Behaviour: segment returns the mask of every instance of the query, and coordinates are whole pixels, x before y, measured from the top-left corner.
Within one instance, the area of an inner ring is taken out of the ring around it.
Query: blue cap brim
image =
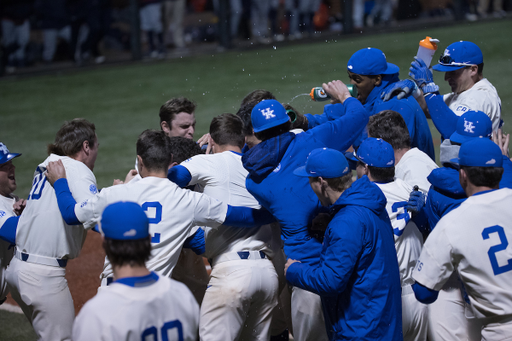
[[[437,64],[433,66],[432,69],[439,72],[445,72],[454,71],[466,67],[464,66],[451,66],[439,64]]]
[[[452,158],[451,160],[450,158],[450,163],[457,165],[459,165],[459,158]]]
[[[256,133],[272,128],[280,125],[285,123],[290,120],[289,116],[287,114],[286,116],[281,118],[282,119],[272,121],[258,128],[254,128],[254,132]]]
[[[388,66],[385,72],[382,72],[382,74],[388,74],[386,75],[393,74],[399,73],[399,69],[400,70],[398,66],[394,64],[388,62],[387,65]]]
[[[17,157],[23,155],[19,153],[8,153],[4,158],[0,159],[0,164],[6,163],[7,162]]]
[[[355,170],[357,168],[357,164],[358,160],[352,152],[345,152],[344,155],[347,160],[349,167],[351,170]]]
[[[301,167],[296,168],[293,172],[294,175],[302,177],[316,177],[310,174],[306,171],[306,166],[303,166]]]
[[[450,137],[450,141],[453,142],[460,144],[461,144],[473,138],[474,137],[468,137],[460,134],[456,132],[454,132]]]

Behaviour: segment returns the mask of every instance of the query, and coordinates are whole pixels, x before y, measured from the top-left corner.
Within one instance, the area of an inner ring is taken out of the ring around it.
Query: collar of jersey
[[[230,150],[229,152],[233,153],[237,155],[240,155],[241,157],[242,153],[240,153]]]
[[[126,285],[133,287],[145,287],[150,285],[156,282],[159,278],[157,274],[153,272],[149,273],[151,274],[145,276],[139,277],[128,277],[119,279],[113,282],[114,283],[118,283]]]
[[[483,191],[473,194],[474,195],[479,195],[488,193],[494,191],[498,190],[496,189],[492,189],[490,190]]]

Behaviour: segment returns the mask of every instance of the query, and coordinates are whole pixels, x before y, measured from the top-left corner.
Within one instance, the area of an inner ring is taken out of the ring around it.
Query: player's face
[[[195,131],[195,127],[196,121],[194,113],[191,114],[183,112],[181,112],[176,115],[171,123],[171,128],[169,131],[165,131],[168,136],[172,137],[179,136],[187,138],[192,139]]]
[[[321,204],[326,207],[330,205],[328,198],[327,198],[322,190],[321,182],[319,181],[315,181],[311,180],[314,178],[309,178],[309,182],[312,189],[317,196],[320,201]]]
[[[11,160],[7,162],[0,165],[0,195],[8,196],[16,190],[17,186],[15,178],[15,167]]]
[[[453,71],[445,72],[445,81],[447,81],[451,88],[452,92],[459,94],[464,91],[470,89],[474,84],[472,77],[472,67],[466,67]]]
[[[348,75],[350,80],[350,83],[356,86],[358,92],[357,99],[364,105],[369,95],[376,85],[376,78],[363,75],[356,74],[348,71]]]
[[[359,179],[363,177],[366,173],[366,167],[362,162],[358,162],[357,165],[356,170],[357,178]]]

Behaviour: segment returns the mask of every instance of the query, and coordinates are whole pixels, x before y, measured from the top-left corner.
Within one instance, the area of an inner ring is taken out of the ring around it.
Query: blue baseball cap
[[[259,103],[252,109],[251,116],[251,120],[253,127],[255,133],[269,129],[285,123],[290,120],[290,118],[287,113],[286,110],[282,104],[276,100],[271,99],[267,100],[264,100]]]
[[[147,238],[149,235],[149,221],[144,210],[137,203],[131,202],[116,202],[106,207],[102,215],[101,223],[99,227],[100,231],[104,237],[116,240],[135,240]]]
[[[303,177],[312,177],[337,178],[345,175],[351,172],[344,154],[337,150],[326,148],[319,148],[312,150],[306,161],[306,165],[295,169],[293,173],[298,176]]]
[[[483,63],[483,56],[479,47],[474,43],[467,41],[459,41],[450,45],[445,49],[443,54],[440,58],[438,63],[432,67],[435,70],[441,72],[446,72],[460,69],[466,66],[477,65]]]
[[[363,141],[359,147],[355,156],[358,160],[369,166],[381,168],[390,168],[395,166],[395,158],[394,151],[391,145],[382,139],[378,138],[369,137]]]
[[[493,167],[497,168],[502,167],[503,161],[502,153],[500,147],[490,139],[481,137],[472,139],[462,144],[460,148],[458,158],[451,159],[451,162],[462,166],[485,167]]]
[[[353,54],[349,60],[347,64],[347,68],[350,72],[361,75],[373,75],[390,74],[394,74],[399,72],[399,67],[391,63],[387,62],[385,54],[381,50],[374,48],[367,47],[369,48],[362,49]]]
[[[6,145],[0,142],[0,164],[3,164],[11,160],[12,159],[22,155],[23,154],[17,153],[10,153],[10,152],[6,146]]]
[[[481,111],[468,111],[460,117],[457,122],[456,130],[450,137],[450,141],[461,144],[471,139],[479,137],[491,137],[492,131],[492,122],[488,116]]]

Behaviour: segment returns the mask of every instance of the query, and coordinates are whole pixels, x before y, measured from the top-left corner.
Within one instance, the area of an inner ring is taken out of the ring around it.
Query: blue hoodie
[[[308,230],[314,217],[323,209],[317,197],[309,185],[308,178],[300,177],[293,174],[294,169],[304,165],[309,154],[313,149],[325,147],[343,151],[349,148],[353,142],[361,133],[368,121],[369,116],[359,101],[353,98],[348,98],[343,105],[346,114],[337,119],[297,135],[286,133],[264,141],[247,151],[242,157],[242,162],[249,173],[246,182],[246,189],[280,222],[282,238],[284,242],[284,250],[288,258],[296,259],[306,263],[311,262],[318,262],[322,242],[311,236]]]
[[[388,101],[384,101],[380,98],[382,93],[384,93],[397,82],[399,81],[398,74],[384,76],[380,85],[375,87],[369,95],[364,106],[371,116],[385,110],[393,110],[401,114],[404,119],[409,131],[412,148],[416,147],[424,152],[428,155],[435,161],[435,152],[428,122],[421,108],[415,99],[411,96],[398,100],[395,96]],[[309,123],[308,127],[311,128],[336,118],[338,114],[344,114],[342,109],[335,108],[340,105],[338,104],[324,106],[324,114],[320,115],[305,114]],[[366,132],[364,132],[354,145],[358,146],[362,140],[366,138]]]
[[[402,340],[401,284],[398,263],[394,243],[393,230],[385,208],[387,200],[381,190],[364,175],[347,189],[330,208],[330,213],[334,216],[326,229],[320,263],[315,265],[299,263],[293,263],[287,270],[286,279],[293,285],[321,295],[322,303],[329,340]]]

